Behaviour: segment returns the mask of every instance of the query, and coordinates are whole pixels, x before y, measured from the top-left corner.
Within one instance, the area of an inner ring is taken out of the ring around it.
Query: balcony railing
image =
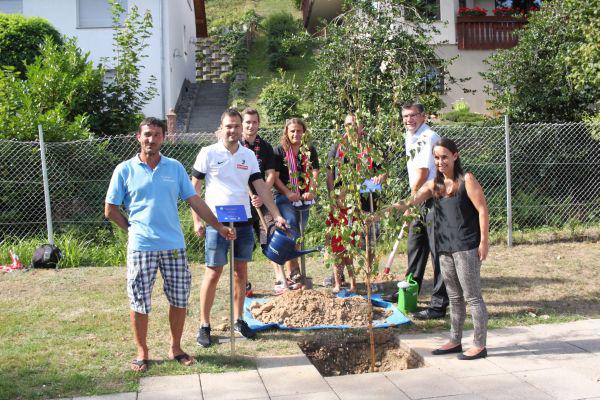
[[[514,31],[527,23],[526,19],[501,16],[481,16],[477,17],[473,16],[458,16],[456,20],[456,28],[458,49],[465,50],[483,50],[502,49],[514,47],[518,41]]]

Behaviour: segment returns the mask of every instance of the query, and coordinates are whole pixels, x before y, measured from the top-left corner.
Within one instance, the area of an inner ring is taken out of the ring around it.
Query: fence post
[[[43,182],[45,203],[47,225],[48,239],[48,244],[54,245],[53,230],[53,226],[51,212],[51,208],[49,186],[47,172],[46,158],[45,149],[45,145],[42,127],[40,123],[38,126],[40,149]]]
[[[166,115],[167,119],[167,141],[171,143],[175,141],[176,131],[176,115],[175,111],[172,107]]]
[[[506,194],[507,216],[507,244],[510,248],[513,244],[513,238],[512,215],[512,194],[511,171],[510,146],[510,125],[509,116],[505,114],[504,118],[505,136],[505,151],[506,173]]]

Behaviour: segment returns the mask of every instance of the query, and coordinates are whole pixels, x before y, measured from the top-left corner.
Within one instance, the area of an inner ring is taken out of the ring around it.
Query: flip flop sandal
[[[194,359],[186,353],[183,353],[176,356],[174,356],[173,360],[177,361],[180,364],[184,366],[190,366],[194,364]],[[190,365],[185,363],[189,361],[191,361]]]
[[[141,372],[139,373],[146,372],[148,369],[149,360],[141,360],[135,359],[133,360],[132,360],[131,364],[132,368],[134,366],[138,367],[138,369],[131,369],[135,372]]]

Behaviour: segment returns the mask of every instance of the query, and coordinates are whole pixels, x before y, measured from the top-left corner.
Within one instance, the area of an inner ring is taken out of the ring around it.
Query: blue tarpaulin
[[[327,329],[342,329],[357,328],[347,325],[322,325],[307,327],[289,327],[283,324],[275,323],[264,323],[254,318],[249,309],[250,305],[255,302],[261,303],[265,303],[270,299],[266,298],[254,298],[250,297],[245,299],[244,308],[244,319],[248,324],[251,329],[259,331],[277,327],[283,330],[304,330]],[[383,300],[380,295],[372,295],[372,305],[383,308],[387,310],[391,310],[392,314],[384,320],[374,321],[373,328],[385,328],[410,323],[411,321],[391,303]],[[338,292],[338,297],[350,297],[356,295],[345,290]]]

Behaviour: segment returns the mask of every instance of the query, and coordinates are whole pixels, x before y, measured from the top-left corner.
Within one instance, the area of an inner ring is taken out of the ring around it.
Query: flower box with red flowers
[[[519,10],[514,8],[500,7],[501,8],[496,8],[492,10],[493,14],[496,16],[513,16],[518,15],[520,11]]]
[[[470,7],[460,7],[458,11],[458,16],[483,16],[487,15],[488,10],[484,8],[478,7],[468,8]]]

